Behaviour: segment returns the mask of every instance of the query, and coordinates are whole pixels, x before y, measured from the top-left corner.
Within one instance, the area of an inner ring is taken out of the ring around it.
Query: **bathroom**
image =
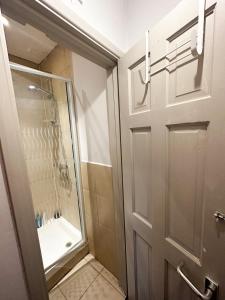
[[[225,126],[223,95],[225,88],[220,79],[225,75],[222,61],[225,45],[223,37],[225,5],[222,0],[171,0],[165,5],[151,1],[101,1],[94,6],[86,0],[79,1],[27,0],[1,0],[0,5],[1,11],[0,56],[1,84],[0,125],[1,189],[2,247],[0,261],[2,268],[0,295],[1,300],[58,299],[160,300],[225,299],[224,236],[225,208],[224,204],[225,142],[221,139]]]

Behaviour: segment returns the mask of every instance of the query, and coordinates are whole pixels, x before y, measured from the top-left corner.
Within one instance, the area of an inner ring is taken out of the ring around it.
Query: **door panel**
[[[194,57],[191,52],[190,43],[192,31],[197,28],[198,0],[184,0],[166,17],[150,30],[151,80],[146,86],[143,81],[145,61],[145,43],[144,38],[130,50],[119,62],[119,71],[123,168],[127,252],[128,286],[129,299],[153,300],[182,299],[192,300],[197,298],[176,271],[177,266],[182,262],[184,263],[184,272],[201,292],[205,292],[205,277],[208,276],[220,285],[218,300],[225,299],[225,269],[222,265],[225,251],[225,223],[215,221],[213,215],[216,210],[225,211],[225,187],[224,183],[225,173],[225,86],[221,78],[225,78],[225,38],[225,1],[206,0],[204,54],[199,57]]]
[[[168,180],[167,178],[168,186],[166,194],[166,227],[167,231],[166,236],[172,243],[175,242],[186,251],[191,253],[197,257],[195,258],[200,258],[201,253],[202,235],[203,215],[202,217],[203,205],[203,194],[204,171],[205,158],[206,136],[207,124],[199,123],[197,126],[192,124],[188,125],[184,124],[171,126],[168,129],[168,159],[167,166]]]
[[[130,101],[130,109],[131,113],[136,113],[145,111],[150,109],[150,89],[149,84],[145,85],[143,83],[143,76],[145,69],[145,63],[142,59],[141,62],[137,62],[129,68],[129,73],[128,77],[129,83],[129,89],[130,97],[129,95]]]
[[[187,26],[181,31],[176,34],[169,37],[166,42],[168,45],[168,53],[167,58],[170,65],[168,69],[167,77],[168,91],[167,93],[168,97],[168,104],[174,104],[186,101],[192,101],[202,99],[210,96],[211,79],[212,69],[213,48],[212,47],[214,35],[214,22],[215,14],[212,8],[206,12],[205,29],[205,46],[204,56],[199,58],[191,56],[190,41],[191,34],[193,30],[197,30],[197,26],[196,22],[192,22],[191,27]]]
[[[131,130],[131,135],[132,143],[131,141],[132,161],[132,165],[133,187],[133,212],[150,226],[151,222],[152,215],[151,202],[151,187],[149,181],[151,176],[150,172],[151,168],[151,132],[149,126],[148,128],[136,128]]]
[[[151,299],[151,251],[151,247],[149,247],[148,243],[137,234],[135,234],[135,263],[137,272],[136,275],[137,298],[138,299]]]

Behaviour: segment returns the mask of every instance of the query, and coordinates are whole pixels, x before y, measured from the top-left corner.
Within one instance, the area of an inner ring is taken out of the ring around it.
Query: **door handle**
[[[178,273],[181,277],[194,292],[197,296],[204,300],[209,300],[213,299],[214,294],[215,295],[217,288],[218,287],[216,283],[214,283],[211,279],[207,278],[208,285],[207,283],[206,289],[204,294],[199,291],[193,284],[184,274],[182,271],[182,267],[185,265],[182,263],[181,264],[177,266],[177,271]]]

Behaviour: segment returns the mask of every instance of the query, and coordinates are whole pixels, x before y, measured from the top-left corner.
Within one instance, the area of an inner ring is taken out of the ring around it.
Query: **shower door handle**
[[[218,287],[216,283],[214,283],[211,279],[207,278],[207,285],[204,294],[200,292],[186,276],[181,270],[184,264],[182,263],[178,266],[177,267],[177,271],[178,273],[181,277],[200,299],[207,300],[211,300],[215,294],[217,290]]]

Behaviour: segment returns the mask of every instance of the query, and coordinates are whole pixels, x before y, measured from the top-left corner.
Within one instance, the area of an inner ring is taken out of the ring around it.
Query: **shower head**
[[[40,91],[48,95],[49,98],[52,97],[52,93],[46,90],[41,88],[41,87],[31,84],[28,86],[29,91],[30,90],[36,91]]]

